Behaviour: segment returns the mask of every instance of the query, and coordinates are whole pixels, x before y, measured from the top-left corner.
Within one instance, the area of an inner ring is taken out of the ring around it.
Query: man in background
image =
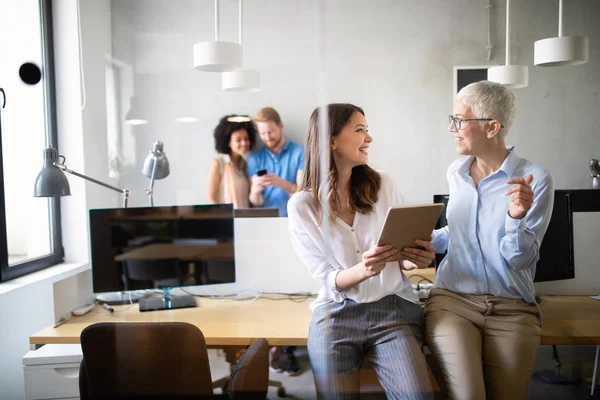
[[[247,160],[247,168],[248,176],[251,177],[254,190],[262,190],[264,202],[260,207],[267,208],[279,208],[279,217],[287,217],[287,204],[290,197],[296,190],[296,186],[299,182],[304,164],[304,147],[286,138],[283,133],[283,125],[279,113],[273,108],[267,107],[259,110],[254,118],[258,129],[259,135],[265,146],[250,155]],[[298,375],[301,371],[297,359],[293,352],[296,347],[276,347],[271,350],[271,369],[280,372],[284,372],[290,375]],[[257,175],[261,170],[261,176]]]
[[[255,119],[259,135],[265,146],[250,155],[247,161],[248,176],[252,179],[253,186],[262,191],[264,201],[261,207],[266,208],[279,208],[279,217],[287,217],[287,203],[290,197],[296,190],[296,185],[299,181],[299,177],[302,171],[304,163],[304,147],[286,138],[283,133],[283,125],[279,113],[271,107],[266,107],[257,112]],[[264,175],[258,177],[258,172],[262,170],[267,171]]]

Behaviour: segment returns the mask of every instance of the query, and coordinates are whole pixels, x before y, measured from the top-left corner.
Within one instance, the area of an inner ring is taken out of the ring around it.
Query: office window
[[[5,107],[0,109],[0,265],[0,280],[5,281],[58,263],[64,260],[60,230],[60,212],[58,199],[33,198],[34,181],[42,165],[42,151],[47,146],[57,147],[56,140],[51,29],[51,0],[0,0],[0,51],[2,58],[0,65],[0,86],[5,92]],[[19,72],[23,63],[32,63],[40,67],[42,73],[40,82],[34,84],[27,84],[21,80]],[[0,92],[0,107],[4,106],[4,98]]]

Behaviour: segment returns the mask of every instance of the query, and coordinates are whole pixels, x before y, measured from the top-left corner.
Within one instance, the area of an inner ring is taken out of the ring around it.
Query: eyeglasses
[[[456,130],[461,130],[462,126],[462,122],[477,121],[491,121],[495,119],[489,118],[480,118],[462,119],[449,114],[449,123],[453,124]],[[501,127],[504,128],[504,124],[501,124]]]

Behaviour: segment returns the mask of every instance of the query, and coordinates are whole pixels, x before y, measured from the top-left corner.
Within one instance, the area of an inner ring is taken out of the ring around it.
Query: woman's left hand
[[[430,265],[435,258],[435,250],[430,241],[416,240],[413,242],[421,248],[409,247],[405,247],[402,252],[403,259],[400,263],[402,269],[405,270],[421,269],[426,268]]]
[[[505,194],[506,196],[510,195],[510,199],[508,205],[508,211],[510,216],[514,219],[522,219],[531,207],[534,199],[534,193],[532,190],[531,185],[533,178],[531,174],[524,178],[512,178],[505,183],[514,185]]]

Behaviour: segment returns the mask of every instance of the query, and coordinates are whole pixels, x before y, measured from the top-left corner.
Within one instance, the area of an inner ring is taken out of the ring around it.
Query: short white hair
[[[488,81],[480,81],[470,84],[462,88],[457,95],[456,99],[469,106],[477,118],[489,118],[499,120],[504,127],[500,130],[500,134],[503,138],[508,134],[513,122],[516,110],[516,100],[514,95],[511,90],[500,84]]]

